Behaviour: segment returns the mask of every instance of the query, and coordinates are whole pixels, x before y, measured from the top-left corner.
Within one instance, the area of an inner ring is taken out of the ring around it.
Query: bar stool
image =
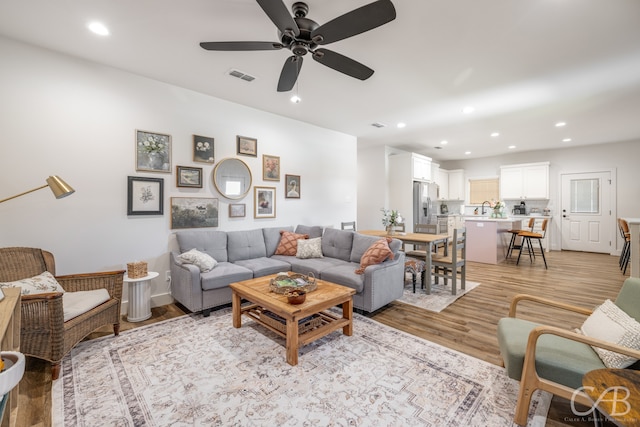
[[[541,241],[545,237],[548,219],[544,219],[541,228],[543,233],[537,233],[530,231],[523,231],[518,234],[522,239],[521,246],[516,265],[518,265],[523,249],[526,245],[528,253],[529,253],[530,261],[533,262],[532,255],[535,257],[535,252],[531,240],[533,239],[538,241],[541,254],[543,258],[545,266],[545,269],[548,269],[543,247]]]
[[[516,241],[519,233],[523,231],[528,231],[524,229],[512,229],[507,231],[512,234],[508,248],[507,255],[506,253],[506,258],[510,257],[514,249],[521,250],[522,245],[516,245]],[[532,232],[535,224],[535,218],[531,217],[528,223],[527,229]]]
[[[620,269],[623,270],[623,274],[626,274],[626,270],[630,261],[630,247],[631,241],[629,227],[627,221],[621,218],[618,219],[619,228],[621,236],[624,240],[623,246],[619,261]]]

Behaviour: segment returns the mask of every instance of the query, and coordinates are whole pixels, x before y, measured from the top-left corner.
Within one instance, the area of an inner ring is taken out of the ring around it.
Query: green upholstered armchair
[[[640,359],[640,351],[635,350],[606,341],[586,336],[570,330],[552,326],[547,326],[521,319],[516,318],[517,304],[521,301],[532,301],[562,310],[568,310],[588,316],[592,314],[592,310],[584,308],[529,295],[520,294],[515,296],[510,308],[509,317],[503,318],[498,322],[498,339],[501,353],[508,376],[521,382],[514,420],[518,425],[525,425],[532,395],[536,389],[547,391],[555,395],[589,406],[593,403],[586,394],[576,390],[582,388],[582,377],[589,371],[606,367],[592,346]],[[640,322],[640,278],[627,278],[614,303],[631,317]]]

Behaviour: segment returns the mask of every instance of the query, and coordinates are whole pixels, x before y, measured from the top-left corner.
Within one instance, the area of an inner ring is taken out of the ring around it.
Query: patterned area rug
[[[440,312],[459,298],[479,286],[481,284],[476,282],[466,281],[464,290],[462,290],[458,281],[456,295],[452,295],[451,290],[451,282],[446,287],[441,278],[439,284],[432,283],[431,288],[431,294],[427,295],[424,289],[421,289],[420,275],[416,280],[416,292],[413,294],[413,287],[411,275],[407,274],[405,278],[405,285],[403,297],[398,300],[404,303],[420,307],[433,312]]]
[[[62,376],[53,383],[53,426],[425,426],[511,426],[519,383],[508,378],[502,368],[399,331],[362,316],[354,315],[354,336],[348,337],[337,331],[300,350],[299,364],[293,368],[285,362],[284,340],[244,317],[242,329],[232,328],[230,309],[223,309],[206,318],[196,315],[185,316],[125,332],[118,337],[108,337],[79,343],[63,361]],[[529,418],[530,425],[544,425],[551,395],[539,393],[534,397]]]

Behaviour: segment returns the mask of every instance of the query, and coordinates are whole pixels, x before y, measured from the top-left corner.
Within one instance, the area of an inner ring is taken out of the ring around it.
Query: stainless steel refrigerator
[[[419,182],[415,181],[413,183],[413,223],[432,224],[437,224],[437,216],[436,207],[438,196],[438,185],[434,183]]]

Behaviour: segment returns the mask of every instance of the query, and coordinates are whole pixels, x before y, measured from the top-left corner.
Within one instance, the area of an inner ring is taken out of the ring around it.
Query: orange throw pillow
[[[279,244],[275,252],[276,255],[283,255],[296,256],[297,250],[297,239],[308,239],[309,235],[307,234],[299,234],[287,231],[280,231],[281,237]]]
[[[355,271],[356,274],[363,274],[366,267],[381,263],[387,259],[394,259],[393,253],[388,246],[392,239],[388,237],[374,242],[365,252],[361,257],[360,268]]]

